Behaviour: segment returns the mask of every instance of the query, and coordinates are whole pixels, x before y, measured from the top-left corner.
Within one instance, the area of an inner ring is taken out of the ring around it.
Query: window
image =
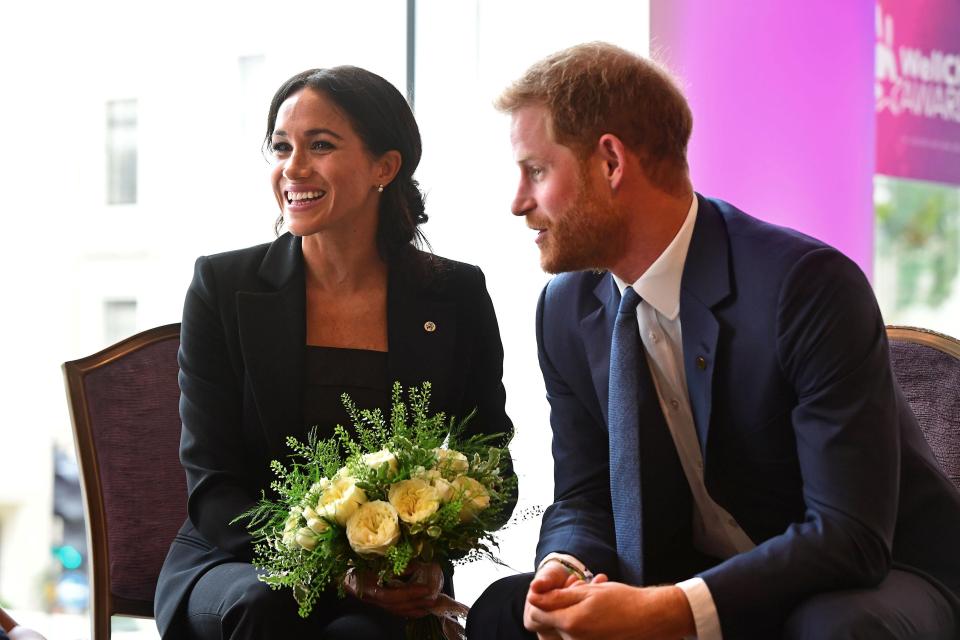
[[[109,299],[104,301],[104,336],[107,344],[112,344],[135,333],[136,327],[137,301],[133,299]]]
[[[137,101],[133,99],[108,101],[106,106],[107,124],[106,132],[107,178],[107,204],[135,204],[137,200]]]

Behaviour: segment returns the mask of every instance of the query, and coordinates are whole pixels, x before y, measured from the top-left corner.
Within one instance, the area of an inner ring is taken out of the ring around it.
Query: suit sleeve
[[[536,556],[535,567],[551,552],[573,555],[595,573],[602,571],[614,579],[619,575],[609,489],[609,459],[606,429],[602,423],[602,418],[591,412],[555,365],[555,356],[563,349],[569,355],[572,345],[564,340],[551,318],[557,311],[546,308],[551,302],[549,283],[541,294],[537,307],[536,324],[539,358],[549,404],[552,433],[552,451],[554,463],[554,502],[544,513]],[[586,364],[579,375],[590,384]]]
[[[241,379],[232,365],[220,310],[214,269],[205,257],[196,262],[194,277],[185,299],[179,355],[180,412],[183,425],[180,455],[187,477],[189,518],[208,542],[240,558],[249,560],[252,556],[251,538],[243,524],[230,525],[230,521],[256,504],[259,494],[248,486],[249,466],[240,432],[242,405]]]
[[[780,625],[792,609],[812,594],[836,589],[869,587],[878,584],[889,572],[899,487],[899,408],[888,358],[885,328],[870,286],[857,266],[836,251],[823,248],[807,254],[795,264],[781,286],[776,316],[776,354],[781,369],[794,388],[796,403],[791,416],[801,474],[805,509],[804,519],[745,553],[736,556],[701,574],[716,602],[724,637],[753,637],[758,631]]]
[[[471,366],[468,376],[465,396],[467,400],[463,409],[464,415],[476,408],[476,416],[467,426],[465,436],[484,434],[490,435],[502,434],[497,446],[507,447],[514,434],[514,427],[505,410],[506,394],[502,381],[504,352],[494,307],[485,284],[485,276],[478,267],[474,267],[476,276],[476,285],[467,288],[470,293],[470,320],[475,328],[475,337],[471,346]],[[494,523],[494,527],[503,526],[509,519],[517,502],[517,491],[514,489],[504,509]],[[512,461],[508,461],[507,476],[514,476]]]

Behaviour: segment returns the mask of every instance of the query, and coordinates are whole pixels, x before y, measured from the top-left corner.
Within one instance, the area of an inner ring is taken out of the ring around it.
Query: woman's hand
[[[369,572],[350,571],[344,579],[344,585],[347,591],[360,600],[378,606],[397,616],[408,618],[418,618],[429,614],[431,607],[435,605],[443,586],[443,572],[437,563],[423,563],[413,562],[403,578],[389,581],[383,584],[378,584],[376,574]]]

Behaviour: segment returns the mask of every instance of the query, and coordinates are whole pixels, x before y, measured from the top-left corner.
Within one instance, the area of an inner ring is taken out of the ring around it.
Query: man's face
[[[622,217],[616,209],[609,195],[609,188],[598,174],[599,166],[592,157],[582,164],[572,149],[553,141],[549,128],[549,113],[544,106],[526,106],[514,112],[512,118],[511,139],[515,158],[521,170],[520,182],[511,209],[514,215],[524,216],[528,227],[537,231],[536,242],[540,250],[542,268],[548,273],[607,268],[620,253],[622,242]]]

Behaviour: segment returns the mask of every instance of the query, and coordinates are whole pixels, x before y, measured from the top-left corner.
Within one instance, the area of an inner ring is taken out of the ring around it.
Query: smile
[[[296,203],[304,203],[320,199],[327,193],[324,191],[314,191],[294,192],[286,191],[285,196],[288,204]]]

